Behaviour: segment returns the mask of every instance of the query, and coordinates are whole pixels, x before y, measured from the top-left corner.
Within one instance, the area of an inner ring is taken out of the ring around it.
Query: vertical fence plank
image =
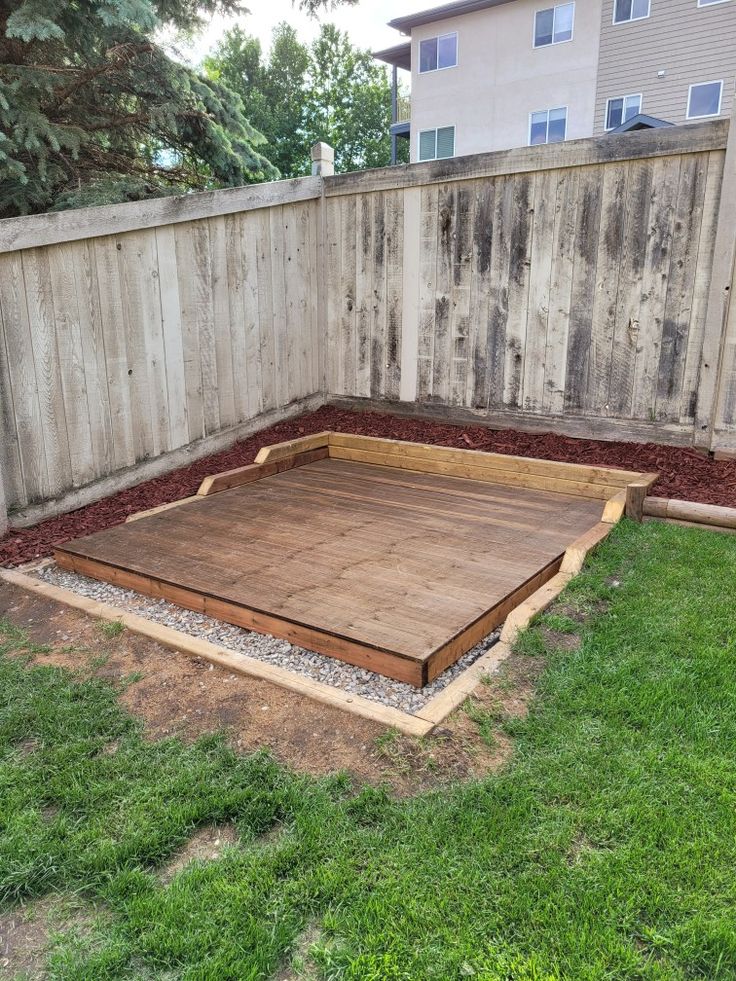
[[[18,427],[15,414],[8,350],[2,303],[2,294],[0,291],[0,536],[7,527],[7,500],[21,501],[26,504],[27,498],[24,483],[18,437]],[[0,262],[0,276],[4,268]]]
[[[0,306],[2,310],[5,341],[6,364],[9,381],[4,388],[6,400],[12,392],[12,421],[16,434],[20,471],[12,466],[11,472],[15,474],[15,496],[12,502],[18,505],[44,499],[50,495],[50,484],[48,478],[40,399],[36,379],[36,372],[22,263],[22,252],[0,255]],[[12,485],[8,483],[6,470],[6,492],[10,493]],[[8,414],[6,425],[12,424]]]
[[[249,216],[240,215],[238,221],[240,248],[235,254],[240,257],[240,274],[242,285],[242,294],[244,330],[244,362],[243,366],[246,391],[246,397],[243,409],[245,418],[253,418],[262,411],[265,403],[262,363],[262,325],[259,310],[260,281],[259,262],[259,243],[257,235],[257,224]],[[235,329],[235,321],[231,328]]]
[[[419,310],[417,372],[417,397],[419,401],[428,400],[432,395],[433,363],[434,353],[438,233],[438,190],[435,186],[421,189],[420,220],[419,289]]]
[[[555,220],[557,178],[554,171],[547,171],[535,176],[533,225],[532,226],[529,288],[523,372],[523,408],[530,412],[540,412],[544,399],[544,387],[546,340],[548,328]]]
[[[355,231],[356,239],[355,334],[356,345],[355,352],[356,369],[355,394],[361,397],[368,397],[371,393],[371,384],[380,391],[382,387],[382,355],[383,346],[381,332],[374,330],[374,310],[383,303],[385,247],[384,216],[382,195],[362,194],[357,198]],[[374,228],[374,213],[377,220]]]
[[[399,397],[401,401],[414,402],[418,396],[418,366],[420,311],[419,297],[420,293],[421,213],[422,196],[419,188],[406,188],[401,194],[403,217],[401,264],[400,274],[397,267],[396,279],[401,282],[401,331]]]
[[[112,426],[105,346],[102,331],[102,322],[96,264],[91,241],[69,242],[70,255],[78,303],[79,325],[87,395],[87,410],[89,415],[92,458],[95,478],[105,475],[113,470],[113,445]]]
[[[563,171],[558,174],[556,199],[552,273],[545,358],[545,376],[543,406],[545,411],[554,414],[562,414],[564,407],[568,347],[575,253],[575,239],[579,201],[578,189],[580,177],[577,171]]]
[[[514,196],[514,176],[505,176],[496,181],[494,201],[494,245],[491,256],[490,279],[490,300],[488,346],[486,351],[488,406],[498,410],[504,407],[504,376],[506,364],[506,337],[509,309],[509,277],[511,250],[511,219]]]
[[[69,443],[58,352],[48,250],[37,248],[23,252],[23,272],[28,308],[35,374],[41,412],[40,429],[44,443],[48,476],[48,493],[52,496],[60,494],[67,488],[73,486]]]
[[[213,339],[215,356],[216,389],[218,406],[217,419],[218,428],[230,428],[236,424],[234,361],[231,332],[231,313],[229,295],[227,248],[225,217],[219,216],[209,220],[209,248],[211,268],[212,310]]]
[[[356,283],[357,244],[355,235],[357,202],[354,196],[341,200],[341,235],[340,326],[340,349],[342,353],[343,379],[343,392],[350,395],[355,391],[356,381]]]
[[[579,192],[575,238],[575,249],[565,373],[564,412],[579,414],[583,411],[589,376],[599,237],[602,201],[602,189],[599,173],[590,168],[581,168],[579,175]]]
[[[166,384],[166,410],[168,422],[168,444],[172,449],[186,445],[189,441],[186,389],[186,378],[180,296],[175,236],[172,227],[156,228],[156,250],[159,279],[161,315]]]
[[[626,210],[625,206],[628,169],[627,164],[614,164],[604,170],[602,185],[601,216],[596,263],[595,290],[591,320],[590,348],[588,354],[588,373],[584,404],[585,413],[592,415],[606,415],[610,413],[609,390],[618,300],[618,295]]]
[[[712,448],[714,431],[723,421],[721,417],[736,371],[736,340],[729,331],[729,324],[736,259],[736,103],[734,103],[725,156],[714,248],[714,256],[709,287],[704,341],[700,365],[695,422],[695,442],[698,446]]]
[[[521,408],[523,400],[523,385],[527,331],[532,233],[532,221],[534,206],[534,185],[533,176],[524,174],[514,179],[510,220],[508,290],[508,310],[505,335],[505,348],[503,378],[503,404],[509,407]]]
[[[326,378],[327,390],[336,394],[344,394],[342,390],[344,377],[340,344],[340,297],[341,261],[340,248],[341,226],[341,197],[325,200],[326,217],[325,226],[327,241],[325,247],[325,280],[326,300],[325,304],[327,319],[326,329],[327,337]]]
[[[473,186],[465,184],[459,187],[456,200],[457,216],[453,245],[452,268],[452,283],[450,295],[451,332],[450,347],[450,403],[455,406],[465,405],[470,367],[471,296],[473,257],[473,233],[476,198]]]
[[[687,425],[694,424],[698,397],[697,393],[701,361],[704,349],[707,309],[714,255],[720,197],[724,166],[724,152],[715,151],[707,154],[702,223],[700,228],[697,252],[692,249],[692,242],[688,244],[689,261],[695,263],[695,276],[692,306],[690,317],[688,343],[681,389],[678,395],[680,403],[680,423]]]
[[[495,203],[496,181],[476,181],[475,186],[476,200],[473,233],[473,264],[471,284],[472,350],[472,367],[466,397],[471,408],[483,410],[488,407],[490,395],[488,356],[491,344],[491,270],[493,253],[497,247],[495,236]]]
[[[384,294],[385,324],[384,361],[385,367],[383,394],[386,398],[397,400],[400,396],[402,371],[403,315],[403,296],[404,210],[404,193],[395,191],[384,195],[383,202],[385,218],[384,224],[386,236],[385,253],[385,279]]]
[[[671,242],[669,283],[665,305],[661,345],[657,371],[656,403],[654,409],[654,418],[664,421],[680,421],[680,402],[694,308],[694,290],[697,265],[691,258],[691,248],[697,256],[701,229],[703,225],[703,210],[706,184],[707,160],[702,156],[691,155],[682,158]]]
[[[78,487],[90,482],[98,475],[93,449],[90,415],[90,403],[85,368],[85,357],[82,343],[78,294],[74,274],[74,254],[70,244],[61,244],[48,248],[50,283],[53,300],[55,334],[70,460],[72,485]],[[90,375],[95,370],[90,364]]]
[[[618,292],[609,390],[607,402],[610,406],[612,415],[627,418],[631,416],[633,402],[636,354],[639,337],[642,288],[652,190],[652,161],[635,161],[629,165],[629,173],[627,183],[625,221],[620,268],[620,288]]]
[[[638,334],[635,360],[631,410],[634,418],[655,420],[656,395],[666,303],[669,288],[673,227],[680,176],[680,159],[676,157],[653,162],[652,169],[649,223],[642,278]]]
[[[93,240],[91,251],[95,266],[101,323],[101,334],[105,352],[114,465],[115,469],[122,469],[132,465],[136,460],[132,429],[133,424],[128,371],[128,357],[124,321],[121,278],[118,260],[118,240],[112,236]]]

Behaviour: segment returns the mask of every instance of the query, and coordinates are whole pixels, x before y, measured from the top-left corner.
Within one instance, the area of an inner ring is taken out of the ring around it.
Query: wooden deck
[[[567,548],[600,522],[603,504],[612,488],[590,496],[331,457],[325,449],[308,447],[305,453],[278,456],[265,466],[244,469],[206,482],[204,495],[124,525],[69,543],[56,551],[57,562],[68,569],[163,598],[238,625],[279,636],[306,647],[418,686],[426,685],[499,624],[519,604],[557,572]]]

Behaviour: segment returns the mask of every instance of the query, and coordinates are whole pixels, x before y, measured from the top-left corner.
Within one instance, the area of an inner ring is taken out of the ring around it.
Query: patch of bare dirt
[[[570,652],[579,650],[582,644],[580,636],[574,633],[566,633],[543,626],[540,629],[541,634],[548,648]]]
[[[231,825],[209,825],[196,830],[185,845],[181,848],[159,869],[157,877],[162,884],[166,885],[182,870],[194,861],[217,861],[225,848],[236,845],[239,841],[239,837],[235,828]]]
[[[318,976],[316,966],[310,956],[310,951],[320,940],[322,932],[316,923],[312,921],[297,939],[292,951],[289,965],[285,967],[275,976],[274,981],[316,981]]]
[[[348,771],[358,783],[386,784],[399,796],[486,773],[498,767],[498,747],[491,751],[466,713],[458,712],[435,734],[422,740],[396,736],[397,750],[387,751],[384,727],[261,680],[244,676],[166,648],[127,631],[116,637],[106,637],[98,620],[55,602],[6,583],[0,583],[0,613],[28,632],[34,643],[49,645],[49,653],[36,653],[35,663],[51,664],[121,684],[119,699],[126,709],[143,721],[146,736],[154,740],[175,735],[188,742],[213,731],[226,731],[234,750],[245,754],[266,748],[281,762],[293,769],[317,775]],[[480,685],[476,694],[481,702],[490,695],[488,687]],[[112,743],[103,752],[115,753],[117,746]]]
[[[513,741],[502,729],[504,719],[525,717],[535,693],[538,679],[544,667],[543,659],[511,655],[500,667],[498,671],[478,686],[470,699],[428,737],[418,740],[395,733],[385,734],[378,742],[379,751],[398,772],[414,772],[422,768],[428,775],[441,774],[444,782],[478,778],[501,769],[508,762],[513,750]]]
[[[18,907],[10,912],[0,915],[0,977],[21,977],[26,981],[38,981],[47,977],[46,963],[53,944],[53,934],[72,930],[79,935],[88,933],[95,915],[93,911],[70,903],[64,896],[54,895]]]

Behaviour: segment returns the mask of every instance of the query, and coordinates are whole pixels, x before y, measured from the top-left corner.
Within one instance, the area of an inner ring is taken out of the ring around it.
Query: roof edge
[[[459,16],[490,8],[514,1],[515,0],[453,0],[453,2],[405,16],[392,19],[387,25],[404,33],[410,32],[412,28],[452,17]]]

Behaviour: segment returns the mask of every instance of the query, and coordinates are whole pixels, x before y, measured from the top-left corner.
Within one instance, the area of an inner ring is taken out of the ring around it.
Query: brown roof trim
[[[435,8],[391,20],[387,25],[404,33],[410,32],[412,28],[437,21],[478,11],[508,3],[514,0],[456,0]]]
[[[407,70],[411,71],[411,42],[407,42],[379,51],[373,52],[373,57],[386,63]]]

